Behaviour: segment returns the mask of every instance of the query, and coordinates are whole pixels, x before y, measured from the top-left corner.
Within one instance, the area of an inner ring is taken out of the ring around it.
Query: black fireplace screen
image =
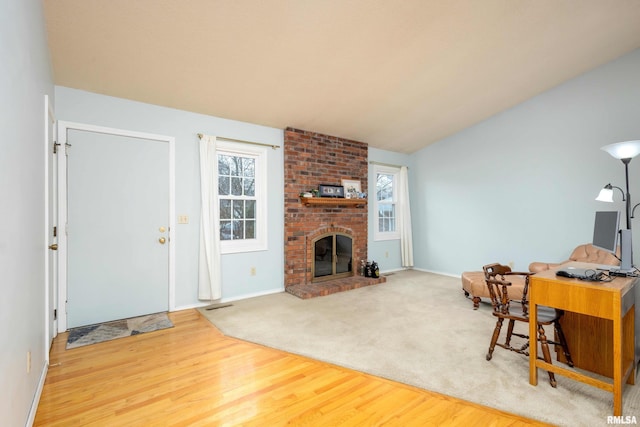
[[[348,236],[340,234],[331,234],[317,240],[314,244],[314,272],[313,277],[326,279],[334,277],[339,277],[351,275],[352,269],[353,250],[352,239]]]

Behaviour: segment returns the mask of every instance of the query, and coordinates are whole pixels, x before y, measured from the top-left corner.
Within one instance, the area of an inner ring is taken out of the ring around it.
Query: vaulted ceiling
[[[483,120],[578,75],[640,47],[640,0],[237,0],[43,0],[55,84],[163,106],[279,128],[292,127],[358,140],[377,148],[410,153]]]

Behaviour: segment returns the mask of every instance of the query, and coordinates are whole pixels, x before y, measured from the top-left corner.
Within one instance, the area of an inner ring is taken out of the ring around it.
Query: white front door
[[[171,310],[170,295],[170,226],[170,145],[167,141],[112,133],[70,128],[66,133],[66,201],[66,257],[67,261],[66,282],[66,327],[69,328],[163,311]]]

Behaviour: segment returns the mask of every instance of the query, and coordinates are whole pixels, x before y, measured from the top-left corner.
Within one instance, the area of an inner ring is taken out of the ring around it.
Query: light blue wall
[[[198,133],[283,146],[283,134],[282,130],[152,105],[56,86],[56,109],[59,120],[64,120],[151,133],[175,137],[176,145],[176,215],[189,215],[189,224],[177,224],[175,237],[176,253],[176,307],[181,308],[194,306],[200,303],[197,298],[198,259],[200,214]],[[283,290],[283,226],[284,220],[283,203],[283,149],[268,149],[268,250],[241,254],[227,254],[222,256],[223,300],[230,300]],[[251,267],[255,267],[256,275],[251,277]]]
[[[591,241],[595,210],[625,210],[617,192],[617,203],[610,204],[593,201],[600,189],[607,183],[624,187],[624,169],[622,163],[599,149],[606,144],[640,138],[640,49],[617,60],[600,67],[472,127],[417,152],[413,158],[416,165],[412,182],[414,190],[414,238],[417,268],[457,275],[466,270],[477,270],[489,262],[514,262],[517,270],[524,270],[531,261],[560,261],[566,259],[576,245]],[[640,202],[640,159],[635,159],[630,165],[632,203]],[[634,232],[634,240],[638,243],[638,232]]]
[[[45,369],[45,356],[48,348],[45,344],[45,274],[44,261],[48,253],[45,243],[44,217],[45,211],[45,122],[44,95],[54,96],[44,25],[42,1],[7,0],[0,3],[0,183],[0,272],[2,276],[0,310],[0,424],[8,426],[22,426],[28,422],[29,411]],[[31,372],[27,373],[27,354],[30,350],[32,357]]]
[[[400,240],[374,241],[374,232],[377,225],[377,215],[374,202],[375,198],[376,179],[374,171],[374,164],[369,164],[368,179],[369,198],[368,209],[368,256],[370,260],[375,260],[379,265],[380,270],[384,272],[402,269],[401,255],[400,250]],[[413,174],[412,156],[401,153],[377,149],[369,146],[368,153],[369,161],[374,162],[398,166],[409,166],[409,178],[410,182]]]

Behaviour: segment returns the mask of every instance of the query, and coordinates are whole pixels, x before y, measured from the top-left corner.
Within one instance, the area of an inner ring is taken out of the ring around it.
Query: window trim
[[[252,239],[224,240],[220,240],[220,246],[221,254],[241,253],[268,250],[268,240],[267,215],[268,211],[266,195],[267,181],[267,147],[239,143],[221,140],[218,140],[216,144],[216,175],[218,171],[217,159],[219,154],[244,157],[251,157],[255,159],[255,178],[256,222],[255,226],[256,238]],[[218,195],[217,201],[218,205],[216,209],[218,213],[217,217],[218,225],[218,234],[220,221],[219,214],[219,204],[220,196]]]
[[[400,240],[400,234],[398,228],[398,218],[400,214],[399,210],[398,197],[400,170],[397,168],[380,165],[374,165],[374,183],[373,188],[375,189],[373,193],[374,207],[374,216],[375,220],[374,231],[374,241]],[[392,175],[394,187],[393,190],[393,201],[390,203],[381,203],[384,205],[390,204],[395,206],[396,230],[391,232],[381,232],[379,229],[379,206],[381,205],[377,198],[377,178],[378,174]]]

